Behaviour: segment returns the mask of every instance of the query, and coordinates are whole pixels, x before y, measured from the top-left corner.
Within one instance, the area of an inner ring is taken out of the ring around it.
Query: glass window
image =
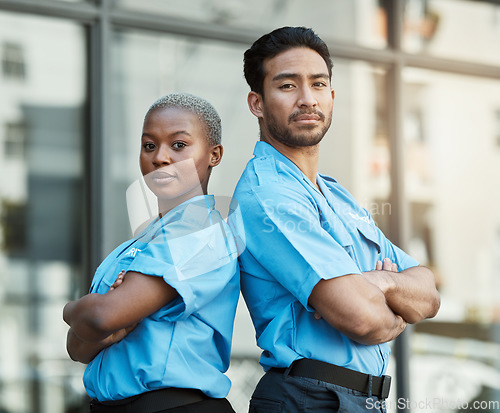
[[[252,1],[242,0],[195,0],[188,2],[183,2],[175,0],[150,0],[139,2],[132,0],[117,0],[117,5],[126,8],[145,12],[163,14],[170,16],[239,28],[257,29],[266,32],[282,26],[304,26],[311,27],[321,36],[325,39],[333,39],[345,42],[358,43],[365,46],[377,48],[386,48],[386,20],[384,11],[377,0],[316,0],[312,3],[299,0],[256,0]]]
[[[24,54],[23,49],[20,44],[8,41],[3,43],[2,48],[2,62],[3,76],[10,78],[24,79],[25,75],[25,69]]]
[[[438,399],[448,403],[498,400],[500,353],[498,324],[500,320],[500,262],[499,257],[500,209],[500,153],[495,141],[498,133],[497,115],[500,92],[500,83],[495,81],[408,68],[404,70],[405,93],[404,114],[404,142],[406,153],[405,181],[407,205],[410,217],[408,249],[422,264],[431,267],[437,276],[442,302],[438,316],[431,321],[417,324],[412,337],[412,393],[415,400]]]
[[[7,158],[19,158],[23,159],[26,155],[26,135],[27,129],[25,124],[16,122],[6,122],[5,125],[4,150],[5,156]]]
[[[498,108],[495,113],[494,115],[495,117],[495,131],[496,129],[495,137],[495,141],[498,149],[499,148],[500,150],[500,108]]]
[[[391,166],[386,118],[386,72],[384,68],[357,61],[349,61],[334,58],[332,85],[335,91],[332,125],[329,131],[321,143],[319,171],[335,178],[352,193],[359,203],[371,213],[375,221],[385,233],[389,235],[389,218],[391,211],[389,199],[391,193],[390,170]]]
[[[406,0],[403,27],[404,33],[402,45],[405,50],[412,53],[424,53],[440,57],[459,59],[483,63],[500,64],[500,5],[495,1],[443,0]]]
[[[66,327],[61,317],[63,305],[81,292],[77,290],[82,276],[83,210],[83,185],[82,144],[84,133],[85,75],[84,30],[73,23],[39,17],[0,12],[0,47],[4,47],[2,54],[4,71],[0,78],[0,213],[0,409],[14,413],[35,412],[62,412],[82,397],[82,390],[73,388],[73,377],[81,378],[81,367],[68,358],[65,347]],[[22,83],[14,73],[26,76]]]

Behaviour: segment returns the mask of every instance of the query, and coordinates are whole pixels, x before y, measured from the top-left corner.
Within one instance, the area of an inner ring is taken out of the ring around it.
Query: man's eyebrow
[[[274,81],[278,81],[284,79],[291,79],[298,78],[299,76],[298,74],[294,73],[283,72],[278,74],[272,79],[273,83]]]
[[[276,75],[272,80],[273,82],[285,79],[295,79],[300,77],[300,75],[296,73],[283,72]],[[316,73],[318,74],[313,74],[308,76],[309,79],[312,79],[325,78],[329,79],[329,75],[326,73]]]

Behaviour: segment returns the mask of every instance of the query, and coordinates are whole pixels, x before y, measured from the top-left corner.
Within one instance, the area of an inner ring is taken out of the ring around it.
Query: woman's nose
[[[160,146],[156,152],[154,157],[153,162],[158,165],[167,165],[171,164],[171,161],[170,152],[168,148],[164,146]]]

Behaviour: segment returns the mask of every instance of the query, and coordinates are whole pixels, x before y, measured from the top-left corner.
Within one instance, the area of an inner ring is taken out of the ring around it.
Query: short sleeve
[[[242,209],[247,249],[241,256],[242,271],[245,271],[245,257],[251,254],[256,261],[307,308],[310,294],[315,285],[322,279],[329,279],[353,273],[359,274],[360,270],[342,245],[322,228],[318,211],[307,195],[284,183],[277,185],[262,185],[256,187],[239,201]]]
[[[226,224],[221,220],[211,225],[201,228],[192,225],[192,223],[178,222],[169,225],[168,232],[156,237],[150,242],[142,246],[141,250],[131,264],[127,271],[135,271],[146,275],[162,277],[179,295],[179,299],[174,300],[153,316],[157,318],[164,318],[170,321],[184,319],[217,297],[236,273],[238,268],[236,247]]]

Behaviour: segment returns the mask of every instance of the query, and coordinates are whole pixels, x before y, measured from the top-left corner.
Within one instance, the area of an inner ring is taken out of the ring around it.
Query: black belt
[[[126,411],[146,413],[151,413],[163,410],[211,399],[199,390],[179,388],[166,388],[148,392],[121,400],[100,402],[94,399],[90,401],[90,411],[98,413],[122,413]]]
[[[387,398],[389,394],[391,380],[391,376],[373,376],[335,365],[320,361],[309,359],[300,359],[293,362],[289,370],[289,375],[314,379],[341,386],[367,394],[369,396],[373,395],[381,399]],[[287,369],[285,368],[273,368],[270,370],[284,373]]]

